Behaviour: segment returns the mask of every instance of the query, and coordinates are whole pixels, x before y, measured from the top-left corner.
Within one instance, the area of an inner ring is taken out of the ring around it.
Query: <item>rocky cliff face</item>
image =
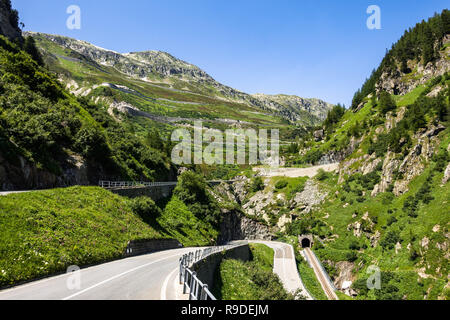
[[[234,211],[224,211],[223,219],[220,228],[220,235],[218,241],[220,243],[226,243],[235,240],[271,240],[272,238],[270,230],[268,227],[256,221],[246,217],[242,214],[238,212]]]
[[[40,169],[34,164],[20,156],[13,162],[7,160],[0,150],[0,190],[8,191],[19,190],[43,189],[76,185],[88,185],[98,183],[94,179],[99,177],[96,173],[99,169],[98,167],[92,168],[88,168],[81,157],[73,155],[69,160],[62,168],[63,174],[57,175],[45,170]],[[91,177],[91,182],[87,177]]]
[[[300,111],[306,112],[315,116],[322,121],[326,119],[328,112],[332,109],[333,105],[321,100],[312,98],[313,99],[308,99],[290,95],[274,95],[256,94],[252,96],[261,101],[264,105],[277,110],[280,105],[284,107],[286,111],[290,111],[294,119],[301,120],[302,116]]]
[[[9,2],[1,0],[0,3],[0,35],[3,35],[12,40],[17,39],[21,39],[21,31],[18,25],[18,15],[17,11],[12,9]]]
[[[408,93],[420,85],[424,84],[431,79],[443,75],[450,70],[450,46],[447,45],[450,43],[450,35],[446,35],[443,40],[444,46],[444,50],[439,51],[439,57],[436,61],[431,62],[424,66],[416,61],[408,61],[408,65],[412,72],[408,74],[403,73],[398,70],[392,73],[385,72],[381,75],[380,79],[376,85],[377,92],[386,91],[391,94],[404,95]],[[434,92],[435,95],[438,92]]]

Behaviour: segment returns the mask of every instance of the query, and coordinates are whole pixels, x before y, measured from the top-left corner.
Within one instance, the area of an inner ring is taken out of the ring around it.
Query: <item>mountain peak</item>
[[[96,64],[113,68],[129,77],[154,83],[159,83],[171,89],[180,90],[217,98],[231,102],[236,102],[277,114],[281,117],[292,122],[311,123],[317,123],[325,118],[332,105],[318,99],[306,99],[295,96],[281,95],[272,96],[264,95],[250,95],[242,92],[218,82],[199,67],[179,59],[167,52],[154,50],[138,52],[120,53],[99,47],[88,42],[67,37],[40,33],[27,33],[35,38],[42,49],[50,54],[57,54],[59,50],[54,45],[73,51]]]

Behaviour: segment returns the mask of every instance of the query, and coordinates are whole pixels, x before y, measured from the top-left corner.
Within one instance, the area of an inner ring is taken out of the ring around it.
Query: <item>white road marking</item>
[[[49,281],[64,277],[69,276],[71,275],[69,274],[66,273],[62,274],[44,279],[35,281],[33,282],[17,286],[17,287],[8,288],[2,291],[0,291],[0,297],[2,294],[11,293],[18,290],[32,286],[45,283]],[[82,269],[81,272],[83,271]]]
[[[167,300],[167,294],[166,296],[168,284],[170,279],[173,275],[175,273],[180,270],[177,268],[169,274],[166,278],[161,289],[161,293],[160,296],[163,301]],[[177,277],[174,278],[177,279]],[[176,290],[176,287],[175,288]]]
[[[145,264],[122,273],[105,280],[85,289],[67,297],[62,299],[63,300],[69,300],[86,292],[104,284],[114,280],[123,276],[129,273],[133,272],[151,265],[171,258],[179,256],[179,254],[175,254],[177,255],[172,255],[152,262]]]

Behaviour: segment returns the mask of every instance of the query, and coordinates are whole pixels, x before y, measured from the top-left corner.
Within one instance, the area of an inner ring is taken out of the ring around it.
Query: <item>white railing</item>
[[[104,181],[99,181],[99,186],[106,189],[117,189],[140,188],[155,187],[170,186],[176,186],[178,182],[149,182],[127,181]],[[234,182],[234,180],[218,180],[214,181],[207,181],[208,184],[219,184],[223,182],[230,183]]]
[[[153,187],[170,186],[174,186],[178,183],[176,182],[141,182],[121,181],[99,181],[99,186],[106,189],[117,189],[136,188]]]
[[[230,245],[213,247],[195,251],[184,255],[180,258],[179,279],[180,283],[183,287],[183,294],[189,294],[189,300],[217,300],[209,290],[208,285],[198,279],[197,274],[190,269],[195,263],[213,254],[233,249],[241,246],[248,245],[247,240],[242,242],[237,242]]]

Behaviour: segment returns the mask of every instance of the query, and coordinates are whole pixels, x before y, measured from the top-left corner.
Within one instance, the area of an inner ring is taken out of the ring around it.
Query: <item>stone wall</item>
[[[157,201],[166,198],[170,197],[175,187],[176,186],[159,186],[157,187],[145,187],[139,188],[119,189],[115,189],[109,190],[112,192],[121,196],[132,198],[134,198],[142,196],[146,196],[151,198],[152,200]]]
[[[166,250],[175,249],[183,247],[181,243],[177,240],[173,239],[156,239],[154,240],[148,240],[130,241],[128,244],[126,249],[124,253],[124,257],[138,256],[139,255],[148,254],[154,252]]]
[[[191,270],[197,273],[197,277],[205,284],[207,284],[210,289],[214,288],[215,282],[215,275],[217,270],[220,266],[221,262],[225,259],[231,259],[240,260],[245,262],[250,261],[251,257],[251,252],[248,244],[240,247],[234,248],[225,252],[225,253],[220,252],[209,256],[202,260],[196,263],[192,266]]]

